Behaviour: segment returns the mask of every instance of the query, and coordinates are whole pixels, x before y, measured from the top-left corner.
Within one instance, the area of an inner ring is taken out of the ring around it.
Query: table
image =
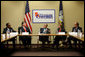
[[[18,36],[49,36],[53,36],[53,40],[54,38],[54,36],[66,36],[69,34],[32,34],[26,35],[18,34]],[[50,38],[51,41],[51,37]],[[38,41],[37,43],[39,43]],[[38,40],[39,40],[39,39],[38,38]]]
[[[18,34],[18,36],[53,36],[54,39],[54,36],[67,36],[69,34],[32,34],[26,35]]]
[[[9,40],[15,38],[13,37],[17,37],[17,35],[13,36],[9,37],[11,36],[7,37],[5,37],[4,41],[1,36],[1,43]]]
[[[67,36],[69,34],[32,34],[26,35],[18,34],[18,36],[53,36],[54,39],[54,36]]]
[[[62,34],[32,34],[26,35],[18,34],[18,36],[67,36],[69,34],[64,34],[66,35]]]
[[[78,45],[80,50],[81,46],[84,48],[84,36],[82,37],[71,35],[68,36],[71,37],[75,39],[80,43]],[[76,43],[76,45],[77,45],[77,44]]]
[[[12,41],[13,43],[13,48],[15,48],[15,39],[17,36],[18,35],[10,36],[10,35],[9,33],[9,37],[7,37],[6,33],[4,38],[3,40],[1,36],[1,41],[0,46],[6,46],[2,43],[7,42],[7,49],[8,47],[8,41]],[[3,34],[2,33],[2,35],[3,35]]]
[[[3,42],[11,39],[17,36],[71,36],[79,40],[84,41],[84,37],[83,36],[80,40],[80,37],[67,34],[63,35],[65,34],[32,34],[26,35],[18,34],[18,35],[7,38],[4,40],[1,39],[1,42]]]
[[[76,38],[76,39],[81,41],[84,42],[84,36],[80,38],[79,36],[68,35],[75,38]]]
[[[77,36],[75,36],[67,34],[30,34],[26,35],[18,34],[18,35],[7,38],[4,40],[1,39],[1,43],[2,43],[9,40],[15,38],[13,37],[22,36],[53,36],[54,39],[54,36],[71,36],[83,42],[84,42],[84,37],[81,38],[81,39]]]

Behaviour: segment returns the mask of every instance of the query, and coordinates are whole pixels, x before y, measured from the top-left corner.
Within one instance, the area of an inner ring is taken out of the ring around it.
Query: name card
[[[18,32],[11,32],[10,35],[10,37],[18,35]]]
[[[22,32],[22,35],[29,35],[29,32]]]
[[[65,32],[58,32],[59,35],[65,35]]]
[[[69,32],[70,35],[77,36],[77,32]]]

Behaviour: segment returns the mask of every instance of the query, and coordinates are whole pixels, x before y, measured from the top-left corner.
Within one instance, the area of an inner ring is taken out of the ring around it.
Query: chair
[[[37,39],[37,48],[41,46],[39,46],[40,41],[41,40]],[[49,41],[51,41],[51,35],[49,38]],[[50,46],[50,44],[47,45]]]
[[[19,37],[19,45],[20,49],[22,45],[22,40],[20,36]]]

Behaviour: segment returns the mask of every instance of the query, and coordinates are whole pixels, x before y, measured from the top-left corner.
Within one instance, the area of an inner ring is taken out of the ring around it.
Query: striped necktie
[[[27,31],[25,27],[23,27],[25,31],[26,33]]]

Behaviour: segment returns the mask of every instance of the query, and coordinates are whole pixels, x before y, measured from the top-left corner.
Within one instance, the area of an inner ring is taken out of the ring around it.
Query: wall
[[[18,27],[21,26],[21,22],[23,21],[24,17],[26,2],[27,1],[1,1],[1,34],[3,32],[3,28],[5,28],[5,24],[8,22],[10,22],[12,27],[14,28],[14,30],[18,31]],[[63,1],[63,6],[64,20],[66,32],[67,30],[68,32],[72,30],[72,28],[74,25],[75,21],[77,21],[81,24],[80,25],[83,29],[84,32],[84,2],[82,1]],[[50,25],[47,27],[51,29],[51,33],[54,34],[56,33],[56,30],[58,26],[58,19],[59,15],[58,17],[59,11],[59,5],[60,1],[29,1],[29,4],[31,16],[32,19],[32,10],[35,9],[55,9],[56,11],[55,10],[56,14],[56,23],[51,23],[47,24]],[[37,23],[37,24],[32,23],[33,33],[33,34],[37,34],[38,33],[40,28],[43,27],[44,24],[40,23],[42,24]],[[35,43],[37,43],[37,41],[38,37],[31,37],[33,38],[32,41],[33,45]],[[17,39],[17,44],[19,42]],[[52,38],[51,40],[53,40]]]

